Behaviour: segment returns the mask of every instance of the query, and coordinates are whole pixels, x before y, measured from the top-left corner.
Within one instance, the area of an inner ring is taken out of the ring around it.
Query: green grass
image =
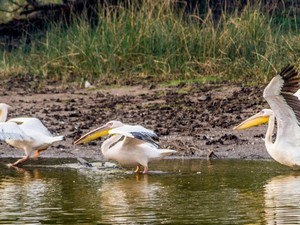
[[[282,15],[271,16],[261,11],[259,6],[245,8],[241,13],[223,14],[218,22],[214,21],[209,11],[203,19],[196,13],[188,15],[174,9],[165,1],[151,1],[147,4],[143,4],[139,10],[134,7],[126,9],[121,6],[106,15],[100,14],[100,23],[96,29],[91,29],[84,19],[76,21],[67,29],[62,29],[59,24],[54,24],[43,38],[33,41],[31,46],[23,45],[17,50],[12,52],[0,51],[2,59],[0,63],[0,75],[5,76],[26,73],[32,74],[42,79],[62,81],[76,81],[81,82],[85,80],[94,81],[105,84],[132,84],[144,82],[170,82],[174,80],[207,81],[219,81],[228,80],[232,82],[255,83],[265,83],[275,74],[275,70],[279,70],[288,63],[299,64],[300,52],[299,18]]]

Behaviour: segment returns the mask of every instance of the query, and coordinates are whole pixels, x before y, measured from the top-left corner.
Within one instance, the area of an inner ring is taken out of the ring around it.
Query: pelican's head
[[[0,110],[8,110],[11,106],[5,103],[0,103]]]
[[[269,117],[273,115],[274,114],[272,110],[270,109],[263,109],[263,110],[251,117],[247,119],[232,129],[237,130],[247,129],[256,126],[267,123],[269,121]]]
[[[89,132],[78,139],[74,142],[75,145],[85,143],[87,143],[96,139],[100,137],[109,135],[109,132],[111,129],[123,126],[123,124],[122,122],[113,120],[114,121],[110,121],[104,125]]]
[[[9,104],[4,103],[0,103],[0,122],[5,122],[7,118],[8,110],[11,106],[7,105]]]

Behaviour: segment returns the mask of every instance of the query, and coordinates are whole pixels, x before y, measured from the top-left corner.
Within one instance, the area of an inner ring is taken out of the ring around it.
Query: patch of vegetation
[[[221,78],[217,76],[206,75],[208,76],[195,76],[194,78],[188,79],[174,79],[163,83],[163,86],[177,86],[189,84],[193,84],[197,83],[201,84],[206,83],[218,83],[222,82]]]
[[[209,10],[203,19],[196,10],[193,14],[187,14],[182,10],[175,9],[169,1],[147,1],[137,7],[133,6],[125,8],[121,5],[112,9],[100,10],[98,27],[92,29],[83,18],[73,23],[67,30],[60,24],[53,24],[52,29],[46,33],[44,38],[33,40],[30,45],[25,43],[17,49],[10,52],[1,49],[0,74],[5,76],[28,73],[40,78],[61,81],[77,81],[82,83],[86,80],[99,82],[103,84],[133,84],[146,82],[195,81],[199,82],[224,81],[251,83],[259,84],[267,82],[275,73],[288,63],[299,64],[300,52],[299,17],[290,17],[287,12],[274,16],[264,12],[259,5],[244,8],[242,12],[229,13],[223,12],[217,22]]]

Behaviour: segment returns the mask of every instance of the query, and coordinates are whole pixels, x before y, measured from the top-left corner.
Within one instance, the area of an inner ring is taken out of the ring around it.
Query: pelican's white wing
[[[295,94],[299,88],[299,76],[293,66],[287,65],[280,73],[280,74],[274,77],[265,89],[263,95],[274,112],[277,120],[278,126],[277,139],[281,136],[291,135],[299,139],[300,137],[300,129],[299,125],[300,117],[300,103],[299,99]]]
[[[21,128],[28,130],[34,130],[39,132],[40,133],[51,137],[52,135],[50,132],[41,121],[37,118],[31,118],[21,117],[19,118],[14,118],[7,121],[9,122],[13,122],[19,124]]]
[[[31,139],[16,123],[12,122],[0,122],[0,140],[5,140],[3,141],[10,140],[15,140],[26,141],[30,141]]]
[[[298,98],[300,102],[300,89],[295,93],[293,94],[298,97]]]
[[[109,133],[110,134],[116,134],[123,135],[123,136],[136,139],[153,144],[154,146],[158,147],[158,144],[153,140],[158,140],[158,135],[157,137],[156,133],[151,130],[145,128],[139,125],[123,125],[125,126],[118,127],[110,130]]]

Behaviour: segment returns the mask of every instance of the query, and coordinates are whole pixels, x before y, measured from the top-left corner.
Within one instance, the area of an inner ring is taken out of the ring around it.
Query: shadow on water
[[[0,224],[99,224],[158,224],[162,223],[209,224],[261,224],[290,223],[298,221],[300,213],[300,172],[294,172],[271,161],[219,160],[211,162],[197,159],[187,160],[164,160],[151,165],[152,173],[145,175],[131,173],[132,168],[120,169],[113,166],[105,172],[100,167],[84,168],[70,161],[63,162],[48,159],[49,165],[27,165],[20,169],[8,168],[0,164]]]

